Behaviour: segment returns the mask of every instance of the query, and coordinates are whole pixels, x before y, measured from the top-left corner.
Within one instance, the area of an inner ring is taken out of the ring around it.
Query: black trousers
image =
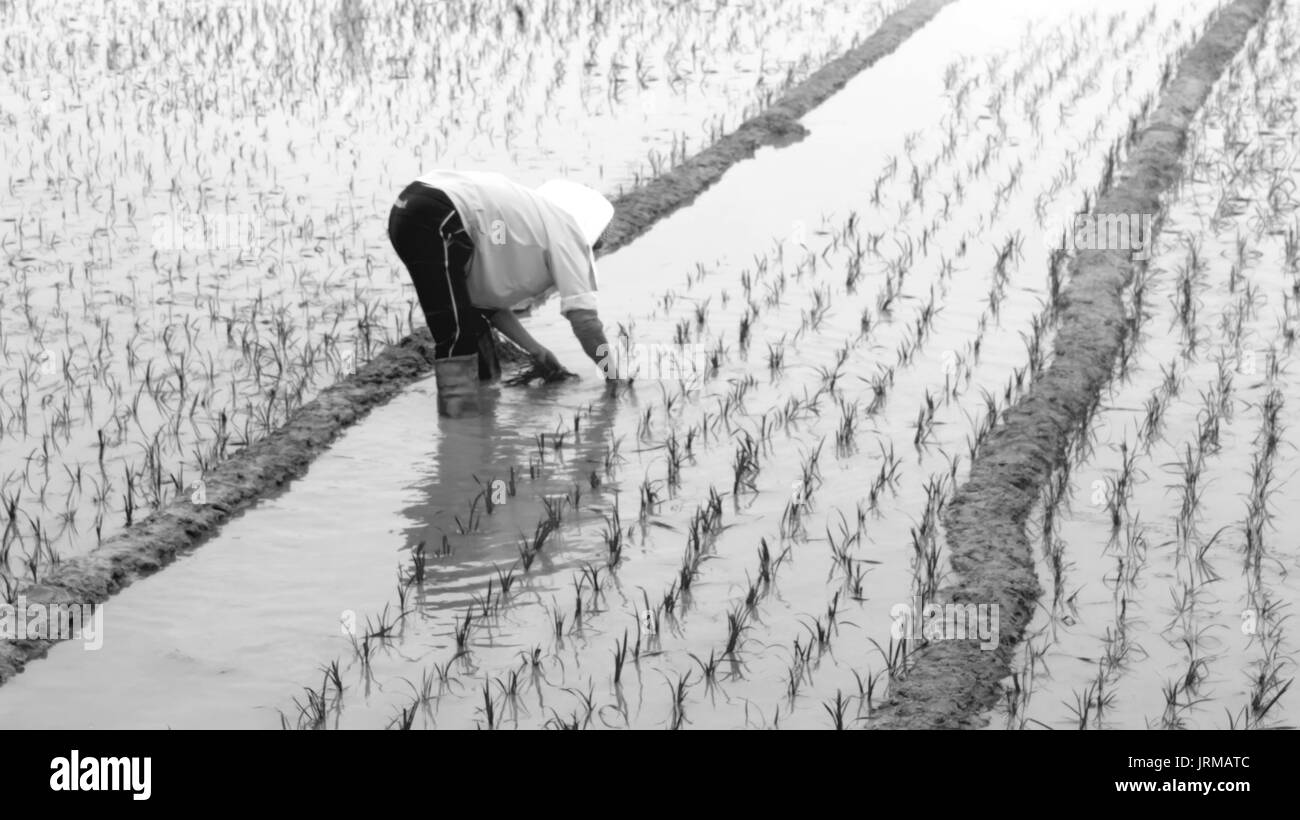
[[[435,345],[435,360],[478,353],[481,379],[494,378],[499,372],[489,318],[493,312],[480,310],[471,305],[466,282],[475,247],[450,199],[444,192],[418,182],[410,185],[403,191],[390,212],[388,231],[390,241],[410,276]]]

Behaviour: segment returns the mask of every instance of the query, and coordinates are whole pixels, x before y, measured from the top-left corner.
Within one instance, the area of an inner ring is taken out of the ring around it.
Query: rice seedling
[[[567,499],[563,497],[556,497],[542,496],[540,500],[545,514],[544,523],[548,532],[553,532],[559,529],[563,520],[563,511]]]
[[[908,645],[911,642],[909,638],[895,639],[891,634],[887,648],[883,647],[873,638],[869,637],[869,641],[881,655],[885,663],[885,671],[890,681],[897,680],[904,674],[907,668],[907,662],[910,652]]]
[[[620,687],[623,668],[627,658],[628,646],[628,635],[625,629],[621,643],[617,641],[615,642],[614,657],[615,668],[613,680],[615,687]]]
[[[683,728],[686,722],[685,711],[685,702],[691,683],[689,670],[686,675],[679,675],[676,682],[668,681],[672,700],[672,709],[668,728],[675,730]]]
[[[782,372],[784,368],[784,344],[775,345],[768,343],[768,367],[770,375],[774,378]]]
[[[493,568],[497,578],[498,586],[501,591],[500,597],[504,599],[509,596],[511,588],[516,580],[514,566],[504,571],[498,566],[494,564]]]
[[[717,671],[721,661],[711,649],[707,662],[694,653],[688,653],[691,659],[700,667],[702,675],[702,681],[708,691],[712,691],[717,681]]]
[[[735,658],[740,648],[744,632],[748,623],[750,609],[743,607],[737,607],[727,614],[728,633],[723,652],[723,657]]]
[[[587,610],[590,612],[596,612],[602,595],[602,588],[600,580],[600,567],[586,562],[581,569],[581,580],[589,584],[592,590],[592,598],[591,603]],[[579,598],[580,600],[581,585],[579,585]]]
[[[786,698],[788,703],[793,706],[803,684],[810,682],[812,645],[802,646],[796,637],[793,643],[792,660],[787,672],[786,687]]]
[[[492,730],[496,728],[496,708],[494,699],[492,696],[489,683],[486,679],[483,684],[482,693],[482,697],[483,705],[480,713],[483,717],[487,729]]]
[[[1114,477],[1106,479],[1106,506],[1112,527],[1112,539],[1117,536],[1127,513],[1134,483],[1139,480],[1140,473],[1136,468],[1137,451],[1129,449],[1127,441],[1120,442],[1121,464]]]
[[[462,656],[469,653],[469,640],[471,633],[474,618],[472,609],[467,609],[464,616],[463,620],[458,619],[456,623],[455,638],[457,649],[457,656]]]
[[[670,491],[676,488],[680,483],[680,476],[683,457],[680,443],[675,432],[670,434],[665,444],[667,469],[667,477],[666,482]]]
[[[644,523],[649,516],[654,514],[661,501],[658,489],[661,482],[646,478],[641,485],[639,490],[640,500],[640,519]]]
[[[541,552],[547,540],[555,530],[549,519],[542,519],[535,527],[534,533],[531,538],[521,533],[521,543],[518,550],[523,568],[525,572],[529,571],[533,562]]]
[[[804,517],[808,509],[808,502],[804,497],[801,490],[797,490],[787,502],[780,521],[780,535],[783,540],[793,540],[802,539],[806,534]]]
[[[1164,710],[1160,718],[1160,727],[1166,729],[1179,729],[1188,727],[1187,713],[1209,699],[1192,697],[1192,693],[1186,691],[1182,679],[1175,678],[1165,682],[1161,689],[1165,704]]]
[[[849,402],[841,398],[839,403],[840,413],[840,421],[835,438],[837,454],[842,457],[850,454],[855,450],[856,431],[860,406],[858,401]]]
[[[1194,527],[1196,513],[1202,499],[1204,488],[1200,481],[1204,470],[1204,451],[1199,449],[1193,454],[1191,445],[1186,443],[1182,460],[1173,465],[1177,467],[1182,478],[1182,484],[1175,487],[1181,494],[1181,502],[1177,519],[1181,532],[1190,533]]]
[[[611,570],[616,569],[622,560],[623,541],[623,530],[616,495],[610,513],[605,516],[605,526],[603,537],[606,548],[606,565]]]
[[[322,684],[322,689],[318,692],[310,687],[303,687],[306,703],[300,703],[297,698],[292,699],[294,706],[297,710],[297,714],[294,724],[290,725],[288,718],[283,712],[279,712],[281,728],[286,729],[294,728],[298,729],[317,730],[326,728],[329,708],[326,702],[324,684]]]
[[[835,700],[823,704],[823,708],[831,718],[834,729],[839,730],[845,730],[845,717],[847,713],[849,705],[849,700],[844,697],[841,690],[837,690]]]
[[[925,447],[931,439],[935,420],[936,402],[927,389],[924,398],[924,402],[913,425],[915,432],[913,438],[913,444],[919,452]]]
[[[816,448],[805,453],[800,463],[800,473],[799,486],[803,493],[803,500],[811,500],[811,494],[822,485],[822,477],[820,467],[820,457],[825,442],[823,438],[818,443]]]
[[[1273,708],[1286,693],[1294,682],[1294,678],[1281,678],[1281,671],[1283,662],[1279,656],[1278,642],[1276,638],[1265,647],[1264,656],[1255,665],[1255,670],[1251,678],[1252,687],[1249,702],[1249,710],[1243,723],[1244,728],[1256,728],[1262,726]]]
[[[553,598],[552,605],[549,609],[553,637],[558,645],[562,645],[565,632],[564,626],[566,621],[566,616]],[[580,607],[580,597],[579,599],[579,609]]]

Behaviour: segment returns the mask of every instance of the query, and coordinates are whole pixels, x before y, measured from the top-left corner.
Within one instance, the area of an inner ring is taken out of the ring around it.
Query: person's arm
[[[607,379],[614,377],[615,373],[611,372],[610,366],[612,362],[611,352],[604,331],[602,323],[594,309],[575,308],[564,314],[569,321],[573,332],[588,357],[604,372]]]
[[[507,308],[498,310],[492,314],[490,321],[502,334],[518,345],[531,356],[536,359],[546,352],[546,348],[539,343],[528,333],[512,310]]]
[[[546,261],[561,299],[560,312],[569,320],[573,332],[589,359],[601,369],[607,384],[620,384],[617,358],[609,345],[596,310],[596,276],[594,256],[590,247],[583,244],[581,237],[569,236],[551,245],[546,256]]]
[[[601,370],[604,376],[608,397],[615,398],[631,385],[631,379],[623,372],[619,358],[607,342],[603,326],[594,309],[576,308],[563,314],[569,319],[573,331],[588,356]]]
[[[508,309],[497,310],[490,318],[492,325],[531,356],[535,365],[548,379],[567,372],[555,355],[528,333],[512,310]]]

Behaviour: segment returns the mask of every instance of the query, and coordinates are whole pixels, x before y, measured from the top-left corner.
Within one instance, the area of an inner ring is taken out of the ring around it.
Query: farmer
[[[570,376],[555,356],[526,331],[511,308],[555,289],[560,298],[560,308],[588,357],[601,366],[607,340],[596,311],[595,250],[614,208],[598,191],[569,181],[553,180],[533,190],[497,173],[439,170],[421,176],[401,193],[390,213],[388,235],[412,280],[435,345],[435,375],[440,415],[457,416],[477,410],[477,383],[500,376],[491,327],[495,327],[530,355],[536,372],[549,381]]]

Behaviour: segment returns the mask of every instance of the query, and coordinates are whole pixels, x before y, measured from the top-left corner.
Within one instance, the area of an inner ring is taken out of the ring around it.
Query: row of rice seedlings
[[[1116,476],[1105,481],[1105,503],[1111,522],[1112,533],[1108,549],[1117,552],[1118,566],[1114,584],[1117,605],[1115,626],[1106,628],[1105,647],[1096,678],[1075,694],[1075,702],[1067,705],[1079,728],[1103,725],[1103,717],[1114,700],[1114,686],[1134,653],[1144,654],[1129,636],[1128,604],[1137,587],[1138,572],[1145,563],[1147,545],[1139,519],[1128,515],[1126,499],[1130,496],[1133,477],[1141,473],[1135,466],[1136,451],[1125,442],[1120,445],[1120,466]],[[1177,473],[1182,476],[1180,508],[1174,525],[1179,549],[1175,564],[1187,563],[1193,572],[1175,603],[1180,602],[1176,620],[1187,616],[1187,605],[1195,606],[1197,586],[1219,578],[1208,565],[1207,554],[1224,530],[1204,540],[1196,535],[1196,514],[1200,500],[1205,458],[1217,450],[1219,420],[1226,415],[1230,420],[1232,368],[1225,365],[1226,357],[1222,352],[1215,368],[1216,378],[1209,391],[1203,393],[1194,451],[1191,443],[1185,444]],[[1187,665],[1183,675],[1165,683],[1166,707],[1158,722],[1167,727],[1184,726],[1188,712],[1205,701],[1197,693],[1208,672],[1208,660],[1201,652],[1201,633],[1193,631],[1180,639],[1187,650]],[[1145,444],[1140,451],[1144,456],[1155,442],[1163,409],[1179,392],[1183,380],[1176,361],[1161,366],[1162,378],[1145,407],[1146,413],[1138,427],[1138,436]],[[1237,322],[1229,332],[1224,352],[1240,346],[1241,324]],[[1224,314],[1229,316],[1238,305],[1229,305]]]
[[[1031,369],[1035,372],[1041,371],[1043,364],[1041,356],[1033,354],[1036,348],[1041,350],[1041,343],[1035,340],[1041,339],[1049,322],[1050,308],[1035,318],[1032,327],[1034,338],[1026,337],[1026,346],[1030,351],[1032,364]],[[1059,271],[1064,255],[1052,258],[1051,270]],[[1057,278],[1057,285],[1053,292],[1059,293],[1059,273]],[[992,418],[996,418],[996,408],[988,415]],[[1003,260],[1009,258],[1009,253],[1004,253]],[[1102,699],[1103,704],[1109,701],[1104,695]],[[1099,689],[1104,685],[1104,681],[1098,684]],[[1012,400],[1008,390],[1008,402]]]
[[[773,562],[765,540],[760,555],[759,581],[751,585],[745,601],[745,608],[738,608],[728,616],[728,637],[722,649],[722,655],[712,654],[708,660],[697,656],[692,658],[700,668],[707,686],[712,686],[716,681],[717,666],[723,658],[734,657],[743,643],[743,635],[748,619],[745,613],[758,602],[761,588],[770,583]],[[700,551],[694,547],[704,540],[688,538],[688,552],[678,579],[672,584],[654,613],[655,622],[661,617],[675,618],[674,606],[685,600],[695,576],[698,572]],[[741,434],[733,467],[736,479],[735,486],[751,486],[766,437],[761,431],[765,429],[770,430],[765,421],[768,415],[764,413],[760,421],[760,436],[758,440],[746,430]],[[813,488],[820,482],[820,475],[817,467],[820,447],[806,455],[800,481],[796,486]],[[791,515],[787,506],[787,523],[798,518],[798,512]],[[810,497],[800,493],[800,502],[808,503]],[[693,533],[701,531],[696,527],[691,527]],[[823,625],[822,636],[826,636],[826,629]],[[702,520],[697,513],[696,521]]]
[[[1036,317],[1033,328],[1035,337],[1040,337],[1044,332],[1046,325],[1046,319],[1041,317]],[[1042,365],[1040,357],[1031,355],[1031,361],[1038,363],[1034,370],[1040,370]],[[1032,351],[1035,346],[1033,341],[1027,340],[1027,345]],[[1009,258],[1009,253],[1003,255],[1003,259]],[[990,416],[996,417],[996,409]]]

